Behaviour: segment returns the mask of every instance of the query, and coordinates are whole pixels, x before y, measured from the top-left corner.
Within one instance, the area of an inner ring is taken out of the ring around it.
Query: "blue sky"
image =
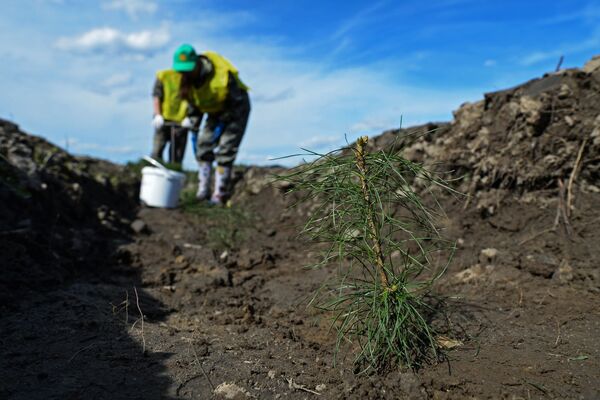
[[[296,153],[301,146],[322,152],[344,143],[345,134],[351,139],[363,134],[375,134],[398,126],[402,117],[404,127],[429,121],[451,120],[452,113],[462,102],[481,100],[483,93],[510,87],[553,70],[562,54],[566,58],[562,67],[578,67],[600,52],[600,2],[579,0],[537,1],[430,0],[426,1],[347,1],[137,0],[3,0],[0,21],[0,117],[15,120],[25,131],[42,136],[72,152],[124,163],[150,153],[152,140],[151,115],[151,90],[156,70],[170,67],[173,49],[187,41],[200,51],[212,49],[226,56],[239,68],[242,79],[251,87],[252,114],[237,162],[268,165],[270,158]],[[186,156],[185,167],[195,168],[191,149]]]

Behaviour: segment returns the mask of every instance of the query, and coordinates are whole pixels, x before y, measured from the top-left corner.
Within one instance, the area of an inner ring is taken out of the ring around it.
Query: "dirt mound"
[[[376,140],[376,147],[383,148],[391,142],[396,135],[408,135],[413,137],[405,140],[405,155],[409,158],[429,165],[440,164],[452,170],[457,178],[463,176],[461,189],[470,192],[495,189],[505,189],[520,193],[557,187],[559,179],[565,180],[569,178],[579,156],[578,168],[582,171],[577,177],[582,190],[597,192],[600,173],[600,69],[565,70],[536,79],[514,88],[486,94],[482,101],[464,104],[454,113],[455,119],[451,124],[431,124],[421,127],[386,132]]]
[[[123,235],[127,230],[135,211],[138,179],[133,173],[124,168],[105,161],[73,156],[41,138],[29,135],[19,130],[18,126],[8,121],[0,120],[0,224],[0,249],[5,267],[0,272],[0,302],[4,307],[15,305],[15,300],[23,297],[30,291],[47,290],[66,280],[71,280],[82,274],[95,274],[99,264],[107,263],[105,257],[111,240]]]
[[[510,89],[486,94],[482,100],[472,103],[466,103],[454,112],[454,120],[449,123],[431,123],[409,128],[390,130],[370,140],[369,150],[380,150],[401,149],[407,158],[437,169],[451,171],[451,179],[460,179],[459,189],[466,193],[503,189],[516,193],[557,188],[559,179],[567,182],[579,156],[577,179],[582,191],[600,192],[600,68],[598,59],[593,59],[582,69],[561,70]],[[266,186],[259,169],[253,169],[244,186],[249,193],[256,192],[261,185]]]
[[[431,167],[440,166],[452,173],[451,178],[460,180],[459,188],[465,193],[504,189],[517,193],[546,189],[558,188],[558,179],[567,181],[579,156],[577,180],[583,191],[599,192],[600,174],[600,68],[591,62],[583,69],[573,69],[563,70],[506,90],[485,94],[484,99],[473,103],[464,103],[454,114],[454,120],[450,123],[429,123],[421,126],[386,131],[382,135],[372,138],[369,145],[370,150],[389,150],[393,147],[401,149],[406,157]],[[253,193],[266,184],[259,169],[252,169],[244,186],[248,193]]]
[[[456,118],[450,124],[432,125],[398,131],[389,131],[375,141],[375,145],[392,141],[395,136],[404,137],[404,155],[433,168],[451,171],[449,178],[456,179],[458,190],[468,195],[462,211],[463,226],[471,225],[482,234],[489,225],[499,233],[488,233],[497,239],[489,242],[489,247],[496,248],[510,257],[503,261],[537,276],[582,283],[587,289],[596,291],[600,286],[600,255],[589,246],[590,241],[599,239],[597,204],[600,191],[600,71],[594,59],[582,69],[570,69],[547,75],[511,89],[486,94],[483,100],[462,105],[454,114]]]
[[[586,282],[588,290],[598,290],[600,283],[599,269],[600,257],[587,244],[591,238],[600,238],[596,203],[600,192],[600,61],[596,57],[582,69],[563,70],[506,90],[485,94],[481,101],[463,104],[455,113],[451,123],[432,123],[404,129],[389,130],[369,141],[369,150],[402,151],[405,157],[442,173],[465,197],[462,206],[454,198],[441,198],[443,205],[460,218],[462,227],[454,225],[447,229],[462,242],[469,229],[478,229],[484,232],[491,226],[498,233],[490,233],[497,242],[491,241],[490,248],[504,247],[503,254],[514,254],[517,247],[524,253],[504,260],[508,264],[515,264],[537,276]],[[262,169],[251,169],[239,187],[238,200],[247,202],[254,195],[266,192],[263,196],[277,198],[284,189],[281,184],[269,185],[273,171]],[[305,216],[310,212],[310,204],[298,211]],[[473,263],[479,258],[475,253],[468,262]],[[563,234],[565,239],[557,240],[557,234]]]

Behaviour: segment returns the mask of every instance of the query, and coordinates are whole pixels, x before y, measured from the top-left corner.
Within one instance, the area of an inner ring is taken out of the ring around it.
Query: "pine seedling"
[[[346,343],[356,350],[355,365],[364,371],[395,365],[412,368],[437,355],[438,347],[429,319],[432,310],[427,304],[427,297],[433,284],[443,274],[455,246],[442,238],[435,222],[441,211],[433,193],[438,189],[451,190],[445,182],[419,165],[403,158],[399,152],[367,152],[367,137],[362,137],[352,147],[323,155],[309,152],[316,160],[299,166],[281,178],[289,182],[301,198],[295,205],[310,205],[310,216],[302,232],[315,242],[323,244],[325,250],[316,267],[324,267],[337,261],[338,271],[333,280],[323,285],[313,297],[312,304],[333,314],[333,328],[337,331],[336,356]],[[415,190],[416,185],[423,189],[433,207],[428,206]]]

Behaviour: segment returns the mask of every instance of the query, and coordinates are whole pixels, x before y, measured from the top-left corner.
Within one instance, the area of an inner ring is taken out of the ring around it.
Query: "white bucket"
[[[176,207],[178,203],[180,193],[185,181],[185,174],[164,168],[148,167],[142,168],[142,175],[140,193],[140,199],[143,204],[153,207],[170,208]]]

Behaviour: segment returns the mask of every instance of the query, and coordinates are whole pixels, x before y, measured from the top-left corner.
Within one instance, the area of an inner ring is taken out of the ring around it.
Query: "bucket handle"
[[[145,160],[156,167],[157,167],[165,171],[170,172],[170,170],[154,159],[152,157],[148,156],[143,156],[144,161]]]

